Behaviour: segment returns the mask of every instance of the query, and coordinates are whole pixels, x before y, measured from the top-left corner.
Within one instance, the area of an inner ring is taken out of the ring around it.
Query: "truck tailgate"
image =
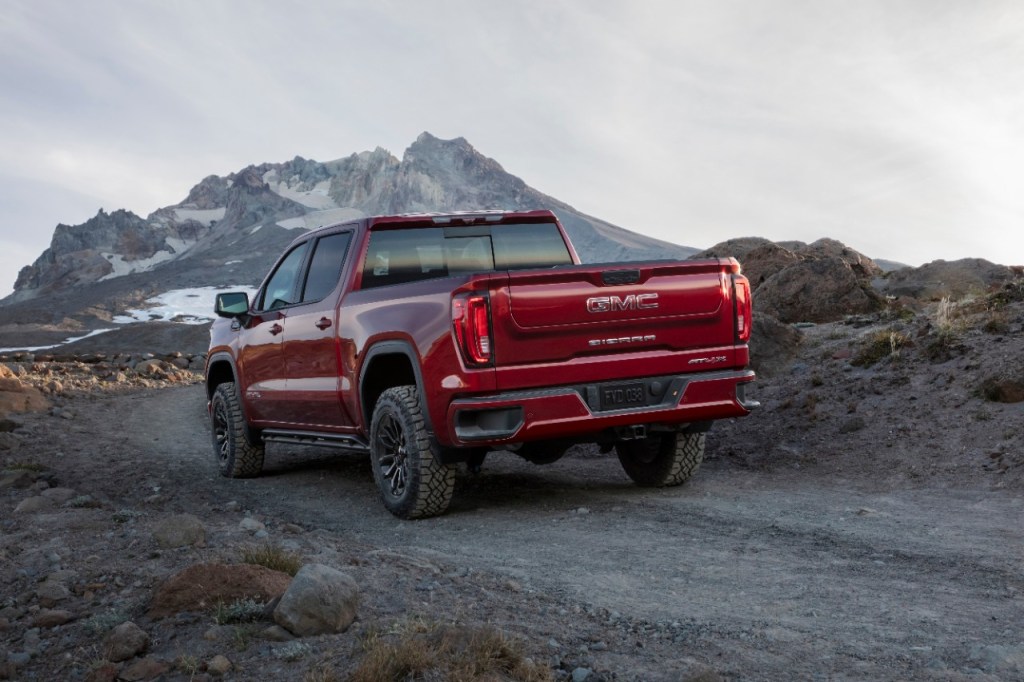
[[[746,358],[732,358],[736,335],[732,293],[732,269],[728,261],[706,260],[702,261],[587,265],[541,271],[516,272],[492,280],[491,302],[494,313],[494,353],[500,388],[524,387],[532,383],[522,371],[502,371],[517,368],[536,371],[545,366],[565,374],[566,381],[572,381],[571,365],[609,362],[609,378],[618,373],[611,365],[621,365],[623,374],[636,373],[643,358],[658,359],[647,373],[653,375],[665,367],[665,358],[675,357],[674,372],[710,369],[705,361],[689,362],[712,348],[716,351],[715,369],[746,362]],[[550,372],[538,377],[537,385],[554,383]]]

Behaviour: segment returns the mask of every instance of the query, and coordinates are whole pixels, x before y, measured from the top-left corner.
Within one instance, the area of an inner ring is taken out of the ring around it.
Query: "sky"
[[[1024,4],[1016,0],[772,0],[544,0],[106,1],[3,0],[0,17],[0,298],[10,292],[18,271],[48,247],[56,223],[79,224],[99,211],[126,208],[142,215],[182,200],[205,175],[225,175],[251,164],[302,157],[325,161],[381,146],[397,156],[424,130],[444,139],[462,137],[526,183],[593,216],[651,236],[698,248],[743,235],[785,240],[837,239],[868,255],[912,264],[977,256],[1005,264],[1024,264]]]

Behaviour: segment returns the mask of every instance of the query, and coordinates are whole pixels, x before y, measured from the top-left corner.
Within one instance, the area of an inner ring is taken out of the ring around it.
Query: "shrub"
[[[887,357],[898,358],[902,348],[912,345],[911,338],[902,332],[895,330],[881,330],[870,335],[851,362],[854,366],[869,367]]]
[[[520,682],[548,682],[554,679],[550,670],[540,666],[523,656],[520,646],[498,630],[487,626],[478,628],[450,625],[436,625],[424,632],[422,628],[413,628],[401,634],[382,636],[368,643],[366,654],[351,677],[352,682],[371,682],[379,680],[444,679],[453,682],[468,682],[481,679],[499,679]]]
[[[299,571],[303,564],[302,558],[298,555],[288,551],[275,544],[267,543],[261,545],[242,548],[242,559],[243,563],[263,566],[270,569],[286,573],[293,576]]]

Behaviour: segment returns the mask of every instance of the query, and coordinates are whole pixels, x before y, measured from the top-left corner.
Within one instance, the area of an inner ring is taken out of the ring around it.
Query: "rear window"
[[[568,249],[556,225],[552,223],[485,226],[421,228],[378,230],[371,234],[362,280],[362,289],[443,277],[461,273],[553,267],[572,263]]]

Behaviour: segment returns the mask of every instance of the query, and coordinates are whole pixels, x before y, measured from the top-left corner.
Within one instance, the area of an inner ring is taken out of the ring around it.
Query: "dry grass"
[[[451,682],[490,681],[495,682],[549,682],[553,680],[550,670],[524,657],[520,645],[492,627],[473,628],[449,625],[431,625],[418,622],[409,627],[400,627],[396,633],[372,637],[366,643],[366,654],[350,678],[351,682],[364,682],[401,681],[411,679],[442,679]]]
[[[903,348],[912,345],[912,339],[904,333],[896,330],[881,330],[870,335],[860,348],[851,362],[854,366],[869,367],[886,358],[898,359]]]
[[[249,546],[242,549],[242,561],[247,564],[259,565],[274,570],[286,573],[293,576],[299,571],[303,564],[302,558],[297,554],[288,551],[275,544],[266,543],[258,546]]]

